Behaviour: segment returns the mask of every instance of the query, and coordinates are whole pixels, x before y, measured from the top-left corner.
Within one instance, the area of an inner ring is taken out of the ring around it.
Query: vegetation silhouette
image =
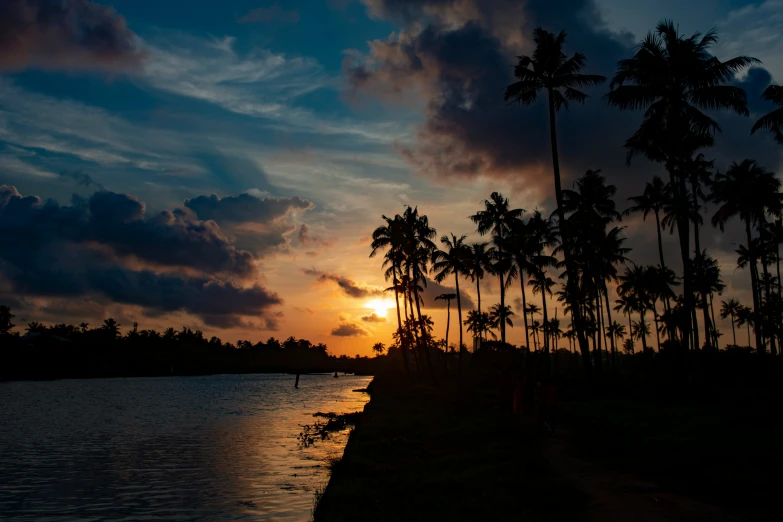
[[[109,317],[98,328],[90,328],[88,323],[45,325],[35,321],[28,323],[23,334],[12,322],[14,315],[8,306],[0,305],[0,380],[183,375],[278,372],[295,373],[321,373],[338,371],[365,374],[377,373],[379,365],[388,365],[387,361],[397,361],[401,356],[393,349],[381,358],[386,346],[378,342],[373,348],[378,358],[330,356],[326,345],[292,337],[282,341],[271,336],[267,341],[254,343],[241,339],[235,343],[224,342],[217,337],[206,338],[201,331],[183,327],[179,330],[169,327],[162,332],[139,328],[137,322],[123,335],[121,324]]]

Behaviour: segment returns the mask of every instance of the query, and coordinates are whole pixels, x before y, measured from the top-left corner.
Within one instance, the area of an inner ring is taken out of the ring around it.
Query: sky
[[[783,78],[783,1],[565,0],[297,0],[153,1],[7,0],[0,7],[0,267],[0,302],[10,305],[20,325],[30,321],[92,323],[114,316],[126,329],[137,321],[140,328],[193,327],[228,341],[295,337],[328,344],[330,354],[369,355],[374,342],[390,343],[396,319],[378,258],[370,258],[370,235],[382,218],[416,205],[441,235],[451,232],[479,239],[468,218],[494,190],[504,193],[518,209],[552,211],[553,192],[545,109],[539,103],[529,108],[505,105],[502,98],[516,55],[530,53],[533,27],[568,31],[567,51],[587,54],[587,72],[611,76],[615,66],[660,19],[673,18],[686,33],[716,28],[721,39],[713,52],[722,59],[745,53],[764,63],[734,80],[748,91],[751,118],[717,114],[724,131],[708,155],[720,169],[748,157],[779,173],[782,149],[766,136],[748,136],[752,120],[771,108],[759,99],[763,89]],[[558,115],[565,186],[589,169],[599,169],[618,189],[618,207],[662,169],[639,158],[628,167],[622,145],[642,115],[618,112],[601,102],[606,86],[591,89],[588,102]],[[749,304],[749,274],[735,268],[735,249],[742,236],[737,226],[722,235],[706,224],[702,243],[720,260],[728,293]],[[655,224],[634,217],[623,220],[635,263],[656,264]],[[423,308],[436,320],[435,336],[445,335],[446,306],[433,298],[454,287],[454,281],[428,285]],[[482,282],[482,305],[500,300],[495,280]],[[462,279],[466,310],[475,306],[475,285]],[[675,241],[666,237],[667,262],[678,268]],[[509,343],[524,344],[521,320],[508,333]],[[450,340],[458,338],[453,309]],[[518,286],[508,294],[511,302],[520,296]],[[731,325],[720,323],[726,341]]]

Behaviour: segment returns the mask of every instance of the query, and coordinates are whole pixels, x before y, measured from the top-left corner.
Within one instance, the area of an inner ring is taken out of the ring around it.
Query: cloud
[[[343,293],[347,296],[353,298],[358,298],[377,297],[385,294],[382,288],[357,283],[341,275],[328,273],[314,269],[303,269],[303,274],[316,277],[318,282],[322,283],[330,281],[336,283]]]
[[[200,219],[213,220],[219,224],[262,223],[269,223],[285,216],[295,210],[309,210],[314,208],[314,203],[296,196],[285,198],[278,198],[270,197],[260,198],[246,193],[235,197],[219,197],[214,194],[186,200],[185,206],[194,211]]]
[[[719,50],[723,58],[740,54],[760,58],[770,70],[778,82],[783,81],[783,62],[780,58],[783,53],[783,0],[767,0],[762,2],[755,2],[730,12],[727,17],[718,24],[722,38],[719,44]]]
[[[302,224],[297,237],[302,246],[307,247],[317,247],[328,248],[334,245],[336,238],[324,238],[320,236],[312,234],[309,227],[305,224]]]
[[[344,337],[355,337],[370,336],[369,332],[361,326],[355,323],[343,323],[336,327],[331,331],[331,336]]]
[[[381,323],[386,322],[386,318],[378,316],[375,312],[371,314],[366,316],[361,316],[361,320],[368,323]]]
[[[60,70],[91,69],[125,70],[138,68],[142,64],[144,55],[137,45],[137,38],[126,26],[124,18],[116,14],[113,9],[87,0],[4,0],[0,5],[0,70],[21,70],[31,67]]]
[[[77,183],[77,185],[83,186],[87,188],[93,186],[97,189],[103,191],[104,189],[103,185],[95,181],[92,177],[80,170],[74,170],[70,171],[66,170],[59,173],[60,178],[64,180],[71,180]]]
[[[198,221],[189,210],[177,209],[147,216],[143,203],[128,195],[97,191],[88,201],[75,196],[72,205],[62,206],[51,200],[45,203],[35,196],[22,196],[15,187],[2,185],[0,189],[0,280],[10,285],[10,292],[33,296],[80,297],[96,296],[117,303],[142,306],[146,311],[169,312],[183,311],[199,316],[208,324],[224,327],[239,325],[243,315],[252,316],[272,328],[279,317],[273,308],[283,303],[281,297],[257,284],[241,284],[241,278],[256,273],[255,258],[249,253],[236,249],[213,221]]]
[[[355,91],[392,100],[407,99],[412,92],[419,97],[425,108],[425,119],[413,144],[400,144],[399,150],[418,170],[438,179],[489,177],[509,180],[517,186],[536,189],[550,183],[546,113],[542,103],[522,111],[503,102],[503,91],[514,79],[512,75],[515,56],[532,51],[528,38],[534,26],[543,25],[553,30],[563,28],[569,32],[568,51],[587,50],[589,71],[610,74],[618,60],[630,50],[630,42],[605,30],[591,0],[573,0],[557,3],[533,0],[524,4],[511,0],[465,1],[428,0],[417,2],[402,0],[365,0],[371,14],[394,21],[403,27],[386,39],[372,41],[367,56],[351,53],[344,63],[344,71]],[[630,117],[601,106],[602,118],[595,118],[596,106],[602,103],[593,99],[591,108],[575,108],[567,117],[578,130],[561,132],[565,163],[578,165],[578,173],[590,168],[600,156],[594,153],[597,144],[616,143],[618,156],[622,159],[621,145],[630,128],[616,122]],[[585,136],[586,127],[593,129]]]
[[[432,309],[447,309],[447,301],[434,299],[441,294],[456,293],[456,288],[446,286],[439,284],[432,280],[428,280],[421,297],[425,308]],[[470,297],[464,290],[460,290],[460,296],[462,311],[469,310],[474,308],[474,303]],[[456,300],[453,300],[451,304],[452,309],[456,309]]]
[[[240,23],[269,23],[276,22],[296,24],[300,19],[299,13],[295,10],[286,11],[276,2],[269,7],[253,9],[237,21]]]

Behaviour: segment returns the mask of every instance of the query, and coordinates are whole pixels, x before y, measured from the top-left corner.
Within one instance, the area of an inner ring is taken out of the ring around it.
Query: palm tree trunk
[[[645,311],[643,308],[640,313],[641,329],[641,333],[643,349],[643,353],[647,354],[648,350],[646,339],[645,325],[646,325],[645,315]]]
[[[752,238],[750,221],[745,220],[748,249],[751,254],[750,266],[753,300],[753,316],[756,321],[754,327],[756,346],[758,353],[765,353],[765,346],[762,341],[761,330],[759,323],[759,314],[760,306],[758,288],[759,290],[758,280],[756,259],[754,250],[752,248]]]
[[[750,323],[751,322],[746,322],[747,330],[748,345],[750,348],[751,342]]]
[[[764,289],[767,306],[764,306],[765,320],[762,325],[767,325],[771,323],[768,311],[771,300],[771,288],[769,279],[768,266],[764,257],[762,258],[761,263],[764,276]],[[768,334],[764,332],[762,326],[762,332],[769,340],[771,354],[776,355],[777,353],[775,336],[771,332]]]
[[[613,323],[611,313],[611,308],[608,295],[608,290],[605,283],[604,286],[604,295],[608,319],[608,323],[611,327]],[[614,332],[611,336],[611,346],[613,365],[617,365],[617,357],[616,342]]]
[[[657,348],[659,354],[661,349],[660,339],[659,328],[658,330],[659,322],[657,310],[654,306],[653,310],[654,316],[654,322],[655,326],[657,343]]]
[[[499,274],[500,288],[500,300],[501,310],[505,310],[505,292],[504,277],[501,269]],[[506,339],[505,315],[501,314],[500,321],[500,326],[501,342],[505,345]]]
[[[398,333],[400,341],[400,349],[402,354],[404,367],[406,373],[409,372],[409,367],[407,349],[404,342],[402,328],[399,300],[399,282],[397,276],[397,268],[393,267],[393,281],[395,294],[396,312],[398,327]]]
[[[604,334],[603,331],[601,305],[599,292],[596,284],[594,282],[595,292],[594,300],[595,304],[595,316],[597,337],[596,354],[596,366],[599,371],[602,367],[603,357],[603,345],[602,338]]]
[[[735,347],[737,343],[736,340],[735,326],[734,321],[734,313],[730,314],[733,338],[733,343]]]
[[[660,219],[659,214],[659,210],[655,209],[656,226],[660,265],[663,269],[667,269],[664,258],[664,254],[662,242],[662,233]],[[670,308],[670,303],[667,295],[664,299],[664,309],[668,312]],[[671,334],[669,336],[671,339]]]
[[[717,346],[713,346],[714,333],[707,306],[706,290],[700,289],[701,306],[703,310],[704,328],[705,342],[708,347],[717,348]],[[698,222],[693,219],[694,233],[694,243],[697,254],[701,255],[700,240],[700,234]],[[697,187],[695,182],[692,178],[691,183],[692,190],[691,190],[694,208],[698,209]]]
[[[542,289],[542,302],[543,322],[543,326],[544,330],[543,334],[544,344],[544,353],[549,355],[549,348],[547,332],[547,328],[548,316],[546,304],[546,276],[544,276],[544,285]]]
[[[690,220],[686,212],[678,211],[676,217],[681,256],[683,268],[683,305],[689,316],[696,316],[693,303],[692,276],[690,269],[690,240],[689,236],[690,228]],[[687,209],[687,197],[684,182],[677,178],[673,162],[674,158],[671,154],[667,166],[676,206],[681,209]],[[692,339],[693,325],[689,322],[683,322],[683,339]],[[698,333],[694,333],[692,342],[697,346],[690,346],[691,350],[698,347]]]
[[[450,304],[451,300],[449,298],[447,301],[447,325],[445,337],[445,348],[444,353],[448,353],[448,345],[449,347],[448,341],[450,326]]]
[[[629,309],[627,313],[629,324],[629,328],[628,333],[632,341],[633,341],[633,337],[632,332],[633,331],[631,314],[630,309]],[[632,349],[632,356],[635,352],[634,348]]]
[[[476,282],[478,301],[478,310],[479,316],[481,313],[481,304],[480,283],[480,278],[476,276]],[[483,333],[479,332],[479,339],[481,345],[482,339],[482,334]],[[460,350],[462,349],[460,345]]]
[[[579,290],[577,282],[577,271],[572,258],[572,245],[563,207],[563,201],[557,143],[556,114],[552,90],[548,90],[548,102],[550,126],[550,137],[554,176],[558,218],[563,249],[563,255],[566,267],[567,277],[567,287],[566,291],[573,317],[584,368],[589,380],[592,375],[592,365],[590,361],[590,352],[588,342],[585,333],[586,329],[584,319],[579,309]]]
[[[715,319],[714,302],[714,294],[710,291],[709,298],[709,302],[711,315],[713,336],[713,344],[715,349],[719,349],[718,348],[717,323]]]
[[[457,271],[455,269],[455,275],[456,289],[458,310],[459,326],[459,371],[461,375],[462,369],[462,363],[463,341],[463,327],[461,307],[461,302],[459,286],[459,279]]]
[[[523,315],[524,320],[525,338],[526,347],[529,351],[529,342],[528,323],[526,309],[526,298],[524,280],[524,271],[520,268],[519,270],[522,299]]]

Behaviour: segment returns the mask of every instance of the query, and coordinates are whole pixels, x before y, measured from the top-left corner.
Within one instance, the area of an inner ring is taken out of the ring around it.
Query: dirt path
[[[664,491],[652,483],[643,481],[631,476],[610,470],[571,455],[567,444],[563,439],[565,433],[560,431],[556,437],[547,441],[544,452],[554,470],[575,487],[588,496],[587,520],[598,522],[740,522],[740,519],[731,516],[713,506]]]

